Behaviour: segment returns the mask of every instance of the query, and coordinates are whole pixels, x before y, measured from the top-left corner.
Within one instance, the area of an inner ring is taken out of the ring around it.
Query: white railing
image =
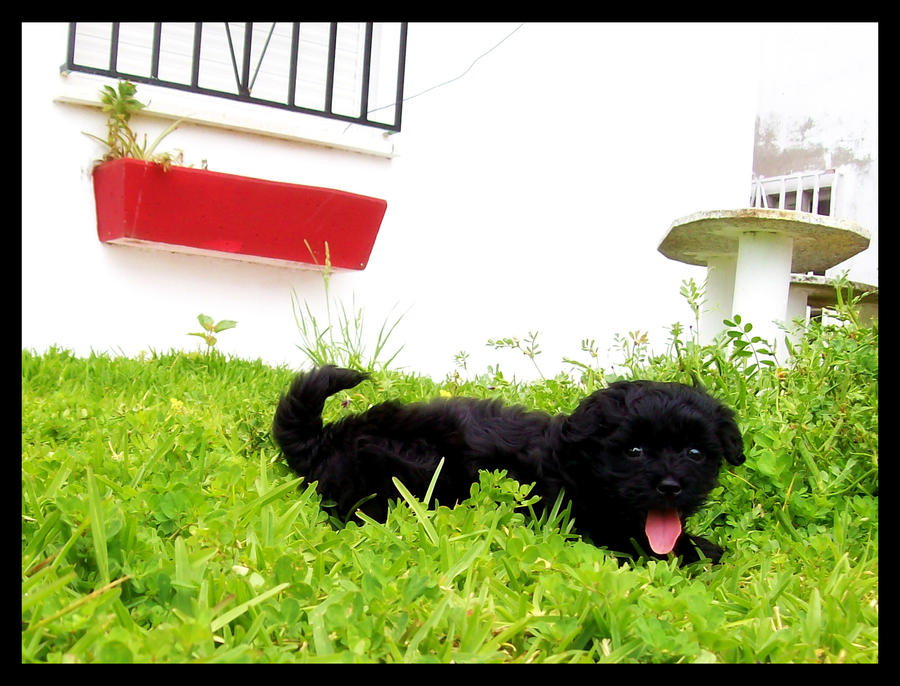
[[[835,205],[835,194],[837,182],[837,175],[834,169],[820,171],[802,172],[772,177],[753,177],[750,202],[753,207],[809,212],[822,215],[833,216]]]

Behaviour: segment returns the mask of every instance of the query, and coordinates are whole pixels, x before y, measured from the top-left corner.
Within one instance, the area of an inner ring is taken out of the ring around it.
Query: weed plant
[[[690,529],[725,546],[723,563],[679,567],[673,559],[623,561],[583,540],[561,502],[541,520],[530,515],[530,486],[484,471],[467,501],[427,510],[398,484],[398,499],[384,524],[361,517],[342,526],[311,486],[285,468],[269,435],[275,400],[291,379],[291,371],[220,354],[155,353],[136,359],[98,355],[78,359],[66,350],[22,351],[22,661],[36,662],[876,662],[878,658],[878,329],[859,327],[847,309],[832,324],[810,323],[794,347],[789,368],[754,363],[725,341],[702,348],[675,327],[665,355],[652,355],[635,334],[617,376],[700,382],[737,411],[745,438],[746,464],[726,470],[707,507],[694,516]],[[572,362],[574,372],[528,384],[507,381],[497,368],[469,380],[458,374],[439,382],[414,374],[376,369],[370,381],[331,399],[324,410],[328,421],[390,397],[410,402],[440,395],[496,397],[553,412],[571,410],[585,393],[611,379],[596,365],[595,344],[584,341],[588,364]]]
[[[103,104],[102,111],[107,114],[107,135],[105,139],[89,133],[82,133],[107,147],[107,151],[97,163],[115,159],[130,158],[153,162],[161,165],[164,170],[168,170],[173,163],[180,163],[181,155],[173,156],[170,152],[156,153],[157,146],[183,122],[180,118],[162,131],[150,145],[145,133],[142,140],[132,129],[129,122],[132,116],[145,108],[145,104],[135,98],[136,88],[131,82],[120,80],[116,88],[106,85],[100,92],[100,99]]]
[[[376,369],[385,370],[402,350],[402,345],[391,353],[386,348],[389,340],[404,316],[399,314],[393,321],[385,320],[378,331],[373,352],[368,352],[366,345],[365,313],[356,304],[354,295],[349,311],[344,302],[330,294],[331,261],[329,244],[325,242],[325,262],[322,266],[325,312],[324,321],[316,316],[308,301],[301,298],[293,288],[291,294],[292,311],[301,341],[296,348],[315,366],[330,364],[372,372]],[[314,261],[318,264],[309,243],[304,241]],[[388,359],[383,359],[384,354],[389,354]]]

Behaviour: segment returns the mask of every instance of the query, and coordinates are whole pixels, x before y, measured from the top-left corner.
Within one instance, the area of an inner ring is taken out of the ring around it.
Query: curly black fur
[[[358,508],[375,519],[385,519],[388,501],[398,495],[391,478],[396,476],[414,494],[422,498],[442,457],[446,459],[434,491],[434,499],[449,506],[468,497],[480,469],[504,469],[521,483],[533,483],[542,503],[551,507],[563,487],[571,503],[576,527],[597,545],[633,554],[635,543],[650,554],[646,525],[649,511],[676,511],[681,520],[698,510],[717,481],[722,460],[737,466],[744,461],[742,441],[732,411],[701,390],[680,384],[645,381],[618,382],[585,398],[571,414],[553,416],[492,400],[456,398],[413,404],[386,402],[323,426],[321,415],[326,397],[366,380],[366,374],[329,365],[297,376],[287,394],[282,395],[274,418],[273,435],[293,470],[315,483],[322,496],[335,501],[342,517],[367,496],[376,495]],[[672,550],[686,562],[700,559],[696,549],[717,562],[723,550],[708,541],[682,532]]]

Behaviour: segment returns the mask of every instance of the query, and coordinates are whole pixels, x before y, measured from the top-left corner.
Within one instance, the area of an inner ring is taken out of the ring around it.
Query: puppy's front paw
[[[673,552],[682,557],[683,564],[685,564],[698,561],[705,557],[714,563],[718,563],[724,552],[721,547],[701,537],[685,534],[679,540]]]

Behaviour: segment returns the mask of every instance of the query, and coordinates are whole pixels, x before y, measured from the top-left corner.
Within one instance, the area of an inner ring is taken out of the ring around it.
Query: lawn
[[[486,472],[467,502],[430,511],[400,492],[387,521],[335,522],[313,488],[287,470],[269,434],[275,403],[293,372],[216,353],[149,353],[137,359],[96,354],[81,359],[62,349],[22,353],[22,661],[31,662],[877,662],[878,658],[878,330],[859,327],[847,312],[833,324],[810,324],[787,369],[774,366],[764,351],[753,351],[747,326],[736,320],[719,345],[700,348],[674,327],[666,352],[653,355],[638,331],[621,340],[624,360],[612,370],[596,368],[591,341],[583,344],[585,361],[571,361],[571,373],[526,384],[508,380],[497,367],[476,375],[463,368],[439,382],[410,372],[376,369],[372,380],[330,399],[324,412],[329,420],[390,397],[410,401],[444,395],[495,397],[552,412],[568,412],[580,397],[617,377],[686,381],[695,374],[712,393],[736,409],[744,436],[747,463],[724,470],[707,506],[692,518],[691,530],[727,548],[721,564],[679,567],[676,560],[624,560],[581,540],[563,502],[540,521],[529,514],[529,486]],[[525,348],[514,338],[491,342],[536,358],[535,335]]]

